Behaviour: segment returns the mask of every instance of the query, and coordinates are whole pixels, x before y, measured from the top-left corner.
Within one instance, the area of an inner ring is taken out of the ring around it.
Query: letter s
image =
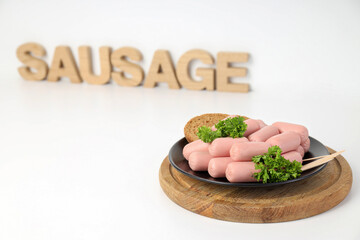
[[[27,65],[18,68],[19,73],[24,79],[29,80],[33,80],[37,81],[45,79],[47,75],[48,71],[48,66],[45,61],[35,57],[44,57],[46,54],[46,50],[40,45],[36,43],[25,43],[18,47],[16,54],[17,54],[17,58],[24,64]],[[35,72],[30,69],[32,68],[38,70]]]

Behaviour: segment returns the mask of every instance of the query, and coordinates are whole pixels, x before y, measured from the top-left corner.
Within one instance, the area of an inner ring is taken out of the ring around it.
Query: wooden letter
[[[203,50],[190,50],[181,56],[178,62],[176,67],[176,71],[177,77],[181,85],[186,88],[192,90],[200,90],[205,89],[210,90],[214,90],[214,83],[215,71],[214,69],[200,68],[196,69],[196,75],[202,77],[202,81],[196,81],[191,78],[189,70],[189,65],[193,60],[197,59],[201,60],[202,63],[207,64],[214,64],[214,60],[212,56],[207,52]]]
[[[152,62],[148,73],[144,84],[144,87],[151,88],[156,86],[158,81],[159,82],[167,82],[170,88],[173,89],[179,89],[180,87],[175,74],[174,68],[169,52],[165,50],[157,50],[154,54]]]
[[[27,65],[18,68],[19,73],[24,79],[29,80],[33,80],[37,81],[45,79],[47,75],[48,71],[48,66],[45,61],[42,60],[34,57],[35,56],[38,57],[42,57],[46,55],[46,50],[40,45],[36,43],[25,43],[18,47],[16,54],[17,54],[17,58],[24,64]],[[31,68],[33,68],[37,70],[37,72],[33,72],[32,73]],[[35,55],[33,57],[31,54]]]
[[[246,76],[247,72],[247,68],[235,68],[230,66],[231,63],[238,62],[248,62],[248,54],[246,53],[222,52],[217,53],[217,76],[216,83],[218,91],[235,92],[249,92],[249,83],[231,83],[228,78],[236,76],[241,77]]]
[[[68,77],[72,83],[81,83],[82,81],[78,72],[77,66],[73,56],[71,50],[68,46],[58,46],[55,50],[52,63],[50,69],[48,77],[48,81],[53,81],[53,82],[57,81],[62,77]]]
[[[144,72],[142,68],[138,65],[127,60],[127,59],[138,62],[142,60],[142,55],[140,51],[134,48],[130,47],[124,47],[118,49],[111,54],[111,61],[112,65],[120,69],[120,72],[112,72],[111,76],[114,81],[118,84],[122,86],[137,86],[141,84],[144,78]],[[124,72],[131,74],[132,78],[126,77]]]
[[[88,46],[80,46],[78,50],[79,54],[79,65],[81,78],[85,81],[90,84],[93,84],[100,85],[108,83],[110,80],[111,70],[110,56],[111,48],[109,47],[100,47],[99,52],[100,64],[101,72],[99,76],[94,75],[92,64],[91,48]]]

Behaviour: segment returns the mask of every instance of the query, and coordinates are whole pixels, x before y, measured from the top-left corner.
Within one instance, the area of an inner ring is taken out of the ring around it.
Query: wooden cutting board
[[[266,223],[290,221],[305,218],[319,214],[332,208],[341,202],[348,194],[352,185],[352,171],[347,161],[340,155],[333,160],[319,173],[304,180],[275,187],[257,188],[251,188],[224,186],[203,182],[189,177],[179,172],[171,166],[167,157],[164,160],[160,168],[159,175],[160,184],[163,190],[170,199],[182,207],[188,210],[201,215],[217,219],[236,222],[257,223]],[[331,153],[335,152],[332,149],[328,148]]]

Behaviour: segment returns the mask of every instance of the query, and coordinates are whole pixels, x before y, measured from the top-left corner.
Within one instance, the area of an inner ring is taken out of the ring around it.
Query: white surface
[[[360,5],[358,1],[248,1],[183,1],[176,3],[161,1],[106,2],[40,1],[0,1],[1,58],[0,66],[0,239],[150,239],[243,239],[254,238],[254,234],[271,239],[360,239],[358,218],[360,211],[359,169],[360,75]],[[200,216],[183,209],[170,201],[162,191],[158,182],[158,170],[171,145],[183,136],[182,128],[191,116],[207,112],[239,113],[262,119],[268,123],[280,120],[303,124],[308,127],[312,136],[336,150],[346,149],[344,155],[353,169],[354,184],[349,196],[339,205],[327,212],[304,220],[275,224],[248,224],[224,222]],[[201,47],[215,55],[219,51],[248,51],[252,60],[246,64],[250,75],[245,79],[251,84],[252,92],[246,94],[180,90],[169,90],[165,84],[153,89],[120,87],[116,85],[94,86],[86,84],[74,85],[66,79],[58,83],[23,81],[15,69],[21,65],[14,56],[18,45],[29,41],[38,42],[46,47],[50,62],[55,45],[70,44],[76,57],[78,45],[87,44],[95,48],[102,45],[109,45],[115,48],[127,45],[139,48],[144,56],[143,68],[147,71],[154,51],[160,48],[169,50],[175,62],[187,50]]]

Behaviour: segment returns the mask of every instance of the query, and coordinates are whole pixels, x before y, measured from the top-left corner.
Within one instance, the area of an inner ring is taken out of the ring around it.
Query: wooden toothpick
[[[332,160],[337,156],[344,152],[346,150],[342,150],[342,151],[337,152],[330,155],[327,155],[323,157],[319,157],[321,158],[313,162],[307,164],[302,167],[301,170],[303,171],[316,167]],[[308,158],[307,160],[309,160]]]
[[[302,162],[313,160],[319,159],[330,155],[323,155],[321,156],[316,157],[305,159],[303,159]]]

